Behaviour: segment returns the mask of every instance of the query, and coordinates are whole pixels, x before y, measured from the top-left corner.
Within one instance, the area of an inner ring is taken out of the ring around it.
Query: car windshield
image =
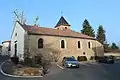
[[[66,61],[78,61],[73,58],[66,58]]]

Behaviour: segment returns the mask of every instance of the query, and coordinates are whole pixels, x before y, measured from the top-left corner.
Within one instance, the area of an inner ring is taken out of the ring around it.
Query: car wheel
[[[77,68],[79,68],[79,65],[77,65]]]
[[[65,64],[64,67],[67,68],[69,67]]]

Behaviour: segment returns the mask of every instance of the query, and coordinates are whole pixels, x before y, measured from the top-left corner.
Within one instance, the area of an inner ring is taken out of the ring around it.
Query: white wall
[[[24,49],[24,38],[25,30],[20,26],[18,22],[16,22],[12,35],[11,40],[11,55],[9,56],[13,57],[14,55],[14,51],[15,53],[14,49],[16,48],[14,48],[15,42],[16,40],[17,46],[17,56],[21,59],[23,59]],[[17,35],[14,34],[18,33],[17,34]]]
[[[2,55],[9,55],[9,51],[8,50],[9,46],[9,42],[4,42],[2,45]]]

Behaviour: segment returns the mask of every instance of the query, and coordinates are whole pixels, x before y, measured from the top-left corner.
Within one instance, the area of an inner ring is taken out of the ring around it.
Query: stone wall
[[[31,56],[35,56],[37,52],[39,55],[39,53],[47,51],[50,52],[49,50],[52,49],[52,50],[56,50],[60,51],[60,55],[61,57],[60,61],[63,57],[68,56],[74,56],[76,58],[79,56],[83,56],[81,55],[87,56],[88,60],[89,60],[91,56],[96,56],[94,55],[98,56],[102,56],[104,55],[103,51],[103,47],[98,41],[94,40],[85,39],[75,38],[61,37],[53,36],[37,35],[29,35],[29,39],[30,40],[26,39],[28,41],[24,43],[28,45],[27,46],[29,45],[29,51],[31,54]],[[44,48],[40,49],[38,49],[38,39],[40,39],[41,37],[44,41]],[[61,44],[61,40],[65,40],[66,47],[64,48],[66,49],[61,49],[60,44],[61,46],[60,42]],[[79,50],[78,46],[78,42],[79,40],[81,44],[81,48]],[[88,46],[88,42],[92,43],[91,44],[91,48],[89,50]],[[82,53],[85,52],[85,54]]]

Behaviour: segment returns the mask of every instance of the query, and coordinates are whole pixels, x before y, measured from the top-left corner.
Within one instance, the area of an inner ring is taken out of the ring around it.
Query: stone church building
[[[40,53],[50,49],[50,48],[55,50],[59,50],[61,55],[60,60],[64,57],[69,56],[74,56],[76,59],[79,56],[86,56],[88,60],[89,60],[91,56],[103,56],[104,54],[103,49],[103,45],[96,40],[92,37],[85,35],[75,31],[71,30],[71,25],[67,22],[63,16],[62,15],[60,19],[54,28],[50,28],[38,26],[34,25],[35,26],[20,23],[19,21],[16,21],[11,37],[11,57],[16,56],[18,56],[20,60],[23,60],[25,56],[25,54],[29,54],[31,57],[35,57],[36,55],[36,53]]]

